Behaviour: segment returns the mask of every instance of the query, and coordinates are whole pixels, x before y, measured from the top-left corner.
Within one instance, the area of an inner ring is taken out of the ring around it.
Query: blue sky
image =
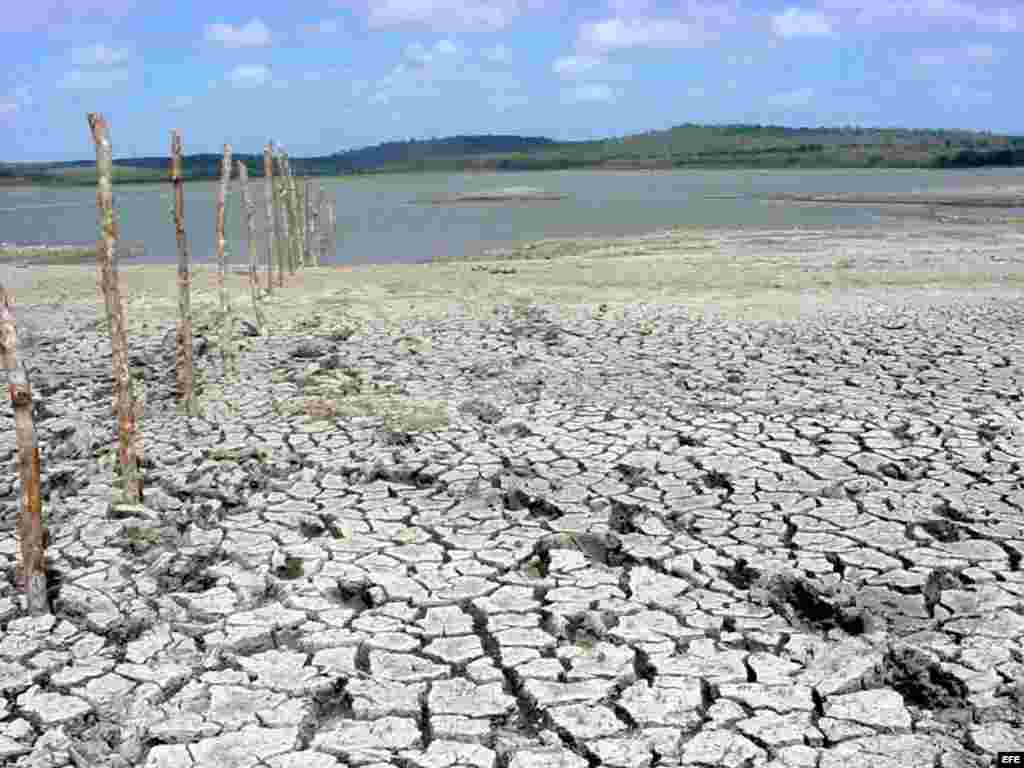
[[[186,152],[218,152],[226,140],[240,152],[258,152],[271,137],[294,155],[322,154],[387,140],[489,132],[586,139],[646,130],[687,122],[720,122],[968,128],[1024,134],[1024,114],[1018,73],[1024,71],[1024,4],[1019,0],[601,0],[307,0],[198,3],[193,0],[9,0],[0,27],[0,160],[87,159],[93,156],[85,112],[100,111],[108,116],[115,156],[168,154],[170,129],[181,129]]]

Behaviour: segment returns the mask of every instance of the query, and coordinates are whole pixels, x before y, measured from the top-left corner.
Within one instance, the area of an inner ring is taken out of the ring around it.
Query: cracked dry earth
[[[142,765],[151,768],[365,768],[743,766],[850,768],[989,766],[996,750],[1024,749],[1024,439],[1024,301],[1017,299],[822,315],[791,324],[689,320],[681,308],[635,308],[619,321],[589,315],[565,320],[541,309],[492,319],[406,323],[401,332],[430,341],[426,353],[372,328],[339,342],[317,336],[257,338],[242,356],[240,381],[223,383],[225,401],[189,423],[174,413],[172,363],[159,338],[136,339],[133,361],[146,375],[144,507],[111,506],[111,465],[95,457],[112,443],[108,345],[75,318],[52,315],[31,331],[32,308],[19,309],[31,355],[50,524],[54,617],[25,617],[14,585],[16,480],[10,410],[2,427],[4,526],[0,541],[0,761],[23,768]],[[413,398],[448,402],[449,425],[411,434],[376,417],[318,418],[284,415],[274,401],[300,396],[311,375],[343,366],[384,377]],[[215,382],[220,363],[209,353],[198,360]]]

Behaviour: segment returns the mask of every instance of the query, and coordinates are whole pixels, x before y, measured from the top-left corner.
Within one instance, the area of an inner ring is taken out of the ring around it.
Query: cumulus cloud
[[[789,6],[783,13],[772,16],[772,28],[776,35],[786,39],[804,37],[820,37],[832,35],[832,29],[830,23],[823,13],[816,11],[809,11]]]
[[[770,106],[780,109],[796,109],[809,106],[813,102],[815,94],[813,89],[809,88],[801,88],[774,94],[769,100]]]
[[[554,73],[563,78],[572,78],[577,77],[595,68],[604,62],[600,57],[585,55],[573,55],[561,57],[555,60],[552,66]]]
[[[945,69],[951,67],[959,68],[970,67],[982,67],[993,63],[1002,57],[1006,52],[986,43],[973,43],[955,47],[916,49],[910,56],[910,64],[921,70]]]
[[[506,46],[502,44],[499,44],[484,50],[482,53],[483,58],[488,61],[496,64],[506,62],[509,56],[509,52]]]
[[[268,67],[264,65],[239,65],[230,71],[227,78],[231,84],[240,87],[257,87],[262,86],[268,83],[270,79],[270,71]]]
[[[221,45],[230,48],[264,47],[270,44],[271,40],[270,30],[263,21],[258,18],[254,18],[244,25],[240,26],[224,23],[217,23],[206,25],[204,29],[204,36],[207,42]]]
[[[75,0],[34,0],[30,2],[14,2],[5,5],[3,20],[3,32],[43,31],[51,35],[61,27],[75,25],[75,31],[80,32],[79,26],[84,22],[102,20],[115,20],[128,14],[135,6],[137,0]]]
[[[641,47],[669,48],[699,46],[708,40],[709,35],[702,24],[675,19],[657,19],[649,18],[627,19],[617,17],[595,22],[584,23],[580,31],[580,42],[587,47],[594,49],[607,50]]]
[[[602,83],[593,83],[581,85],[572,90],[570,94],[570,100],[574,102],[591,103],[609,103],[615,100],[615,95],[610,86]]]
[[[931,32],[937,27],[959,32],[965,28],[1001,32],[1013,32],[1024,26],[1024,8],[1017,4],[999,6],[990,0],[888,0],[884,2],[865,2],[861,0],[820,0],[820,8],[831,17],[839,18],[842,24],[867,27],[877,30],[894,30],[917,31],[927,27]]]
[[[369,4],[368,24],[372,27],[383,27],[406,24],[427,24],[433,27],[466,29],[471,28],[495,30],[505,28],[519,11],[519,0],[499,0],[489,2],[485,0],[377,0]]]
[[[429,48],[418,42],[413,43],[406,47],[403,53],[403,62],[398,66],[398,71],[403,71],[407,69],[417,69],[422,70],[428,68],[437,61],[439,57],[453,56],[458,50],[457,46],[450,40],[444,39]]]
[[[60,88],[71,90],[110,90],[125,83],[129,78],[129,71],[124,68],[100,69],[91,69],[73,68],[62,77],[58,84]]]
[[[298,30],[300,37],[321,36],[331,36],[339,34],[342,30],[342,22],[338,19],[324,19],[317,22],[313,22],[299,25]]]
[[[81,67],[98,67],[102,68],[119,66],[127,63],[129,56],[128,49],[115,49],[101,43],[75,49],[72,56]]]

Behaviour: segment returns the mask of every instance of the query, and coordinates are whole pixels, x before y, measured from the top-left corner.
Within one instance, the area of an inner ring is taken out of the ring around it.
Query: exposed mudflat
[[[242,337],[238,376],[225,375],[211,322],[215,299],[208,270],[195,276],[202,416],[188,421],[175,412],[173,390],[174,267],[124,268],[135,373],[139,381],[146,485],[143,507],[112,505],[114,421],[110,414],[109,346],[96,326],[95,270],[0,268],[0,280],[12,289],[36,398],[51,538],[53,618],[27,619],[14,584],[16,471],[10,407],[1,414],[0,653],[0,760],[17,766],[400,767],[586,768],[590,766],[988,767],[996,750],[1024,749],[1024,317],[1022,232],[1014,226],[901,219],[877,230],[676,231],[620,240],[549,241],[477,262],[301,272],[266,304],[272,335]],[[245,282],[231,277],[236,306],[248,316]]]

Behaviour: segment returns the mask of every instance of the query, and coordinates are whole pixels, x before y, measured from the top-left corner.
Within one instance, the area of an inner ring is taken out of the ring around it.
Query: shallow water
[[[633,234],[677,226],[836,226],[870,224],[884,215],[880,207],[841,205],[789,205],[762,199],[769,194],[905,193],[970,185],[1023,183],[1024,173],[1019,169],[988,169],[979,171],[868,170],[838,171],[674,171],[670,172],[570,171],[389,175],[327,179],[320,183],[337,200],[338,250],[327,260],[332,263],[417,263],[443,256],[459,256],[546,237],[605,236]],[[17,243],[92,242],[98,231],[93,187],[0,189],[0,241]],[[177,260],[169,184],[116,186],[115,199],[124,239],[145,243],[144,263],[170,263]],[[186,185],[186,225],[193,262],[205,264],[214,260],[215,182],[196,182]],[[529,187],[566,196],[563,200],[473,204],[433,205],[429,201],[442,197],[492,191],[508,187]],[[228,202],[227,223],[231,262],[245,261],[246,254],[237,184]],[[262,219],[263,205],[257,204],[257,221]]]

